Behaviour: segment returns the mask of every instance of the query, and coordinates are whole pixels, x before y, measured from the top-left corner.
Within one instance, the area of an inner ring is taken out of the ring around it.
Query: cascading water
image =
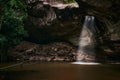
[[[85,16],[85,20],[83,26],[83,28],[82,28],[79,40],[79,47],[77,53],[77,58],[76,62],[73,63],[78,64],[97,64],[99,63],[95,63],[95,49],[94,51],[95,46],[94,41],[95,41],[94,36],[95,31],[94,26],[94,18],[95,20],[94,16]]]

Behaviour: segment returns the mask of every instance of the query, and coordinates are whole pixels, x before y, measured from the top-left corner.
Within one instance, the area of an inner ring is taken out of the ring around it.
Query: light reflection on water
[[[103,64],[99,65],[79,65],[64,63],[41,63],[39,64],[32,64],[26,65],[28,64],[23,65],[23,67],[18,66],[14,68],[12,68],[6,71],[0,72],[1,75],[5,75],[6,77],[7,78],[3,80],[120,80],[120,65],[101,65]]]

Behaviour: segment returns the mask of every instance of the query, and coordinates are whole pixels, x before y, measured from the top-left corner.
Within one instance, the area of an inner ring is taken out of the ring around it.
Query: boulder
[[[119,35],[120,28],[119,30],[120,20],[119,14],[120,14],[119,8],[120,2],[119,0],[114,1],[112,0],[108,0],[104,1],[100,0],[96,1],[97,0],[76,0],[76,1],[79,5],[79,7],[76,7],[76,2],[71,8],[71,5],[62,4],[61,6],[51,5],[47,4],[43,4],[43,2],[34,2],[29,5],[28,10],[28,17],[25,22],[25,28],[28,32],[30,37],[29,36],[29,40],[40,43],[47,43],[53,41],[66,41],[70,42],[76,46],[79,40],[79,37],[83,22],[84,18],[84,16],[88,15],[92,15],[95,16],[96,21],[95,21],[97,28],[96,32],[97,38],[102,37],[103,40],[106,41],[111,40],[115,40],[120,39],[120,33]]]
[[[71,7],[71,5],[65,6],[63,8],[63,4],[62,6],[54,6],[49,4],[37,3],[31,3],[33,4],[28,7],[28,17],[25,22],[25,28],[28,32],[29,34],[29,38],[27,38],[27,40],[39,43],[46,44],[44,43],[60,42],[64,42],[71,43],[76,46],[78,46],[80,34],[82,29],[82,26],[84,21],[84,17],[87,15],[91,15],[95,17],[95,26],[94,26],[96,30],[95,35],[96,43],[98,44],[96,48],[95,47],[97,53],[96,54],[98,61],[100,61],[103,59],[105,60],[111,57],[106,58],[106,56],[110,56],[109,54],[107,55],[106,53],[110,53],[101,48],[101,43],[103,45],[112,51],[112,53],[110,54],[116,53],[115,49],[113,48],[113,44],[111,40],[120,40],[120,27],[119,29],[120,21],[120,16],[119,18],[120,10],[120,0],[112,1],[114,0],[104,0],[106,1],[100,0],[76,0],[77,4],[78,2],[79,7]],[[57,56],[55,59],[56,61],[57,59],[62,60],[64,59],[59,59]],[[98,52],[101,51],[103,51],[101,52],[106,54],[102,54]],[[119,52],[120,51],[117,51],[117,55]],[[100,48],[99,46],[100,43]]]
[[[63,61],[67,62],[71,62],[76,60],[76,54],[77,48],[73,46],[68,43],[62,42],[57,42],[46,44],[37,44],[26,41],[23,41],[18,45],[10,48],[8,52],[9,60],[10,61],[26,61],[31,62],[35,61],[44,62],[63,62]]]
[[[100,25],[99,27],[103,27],[102,31],[106,33],[103,33],[103,36],[109,35],[111,37],[108,37],[112,40],[116,40],[120,39],[120,35],[119,32],[120,30],[118,26],[120,25],[120,16],[119,18],[120,10],[120,6],[119,8],[120,4],[120,0],[114,0],[116,1],[112,0],[96,0],[98,1],[94,0],[75,0],[79,5],[80,10],[84,10],[82,11],[86,12],[86,14],[95,16],[97,21],[101,24]],[[95,24],[98,25],[98,24],[99,23]]]
[[[48,4],[41,4],[39,3],[33,7],[28,10],[28,15],[29,13],[28,17],[25,22],[25,29],[28,31],[29,35],[29,40],[32,41],[39,43],[46,43],[54,41],[66,41],[70,42],[74,44],[77,44],[78,42],[79,37],[80,33],[80,32],[82,25],[80,21],[81,18],[79,18],[83,15],[78,15],[80,16],[76,15],[79,14],[78,8],[74,7],[71,7],[71,5],[69,5],[62,9],[60,9],[54,5],[55,6],[51,6]],[[37,5],[41,6],[38,9]]]

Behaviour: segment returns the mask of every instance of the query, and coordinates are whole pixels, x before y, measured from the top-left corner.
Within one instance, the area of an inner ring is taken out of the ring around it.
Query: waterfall
[[[97,64],[99,63],[94,63],[95,61],[96,56],[95,58],[96,54],[95,56],[95,47],[94,40],[95,42],[94,35],[95,31],[94,27],[94,23],[95,17],[93,16],[85,16],[85,20],[83,26],[83,28],[82,28],[79,40],[79,47],[77,53],[77,58],[75,59],[77,59],[75,63],[76,64]]]

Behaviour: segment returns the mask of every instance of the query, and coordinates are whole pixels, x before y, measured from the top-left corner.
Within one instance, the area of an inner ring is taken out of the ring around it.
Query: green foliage
[[[76,1],[75,0],[63,0],[67,3],[71,3]]]
[[[23,21],[26,17],[27,15],[26,11],[26,7],[25,3],[21,0],[7,0],[9,1],[5,0],[0,1],[2,2],[3,5],[4,3],[4,8],[3,6],[4,10],[3,8],[4,12],[3,11],[2,16],[0,20],[1,21],[0,26],[1,24],[0,28],[1,26],[0,33],[0,48],[4,48],[6,46],[10,46],[18,44],[23,38],[24,37],[27,35],[26,31],[24,30],[24,26]]]

